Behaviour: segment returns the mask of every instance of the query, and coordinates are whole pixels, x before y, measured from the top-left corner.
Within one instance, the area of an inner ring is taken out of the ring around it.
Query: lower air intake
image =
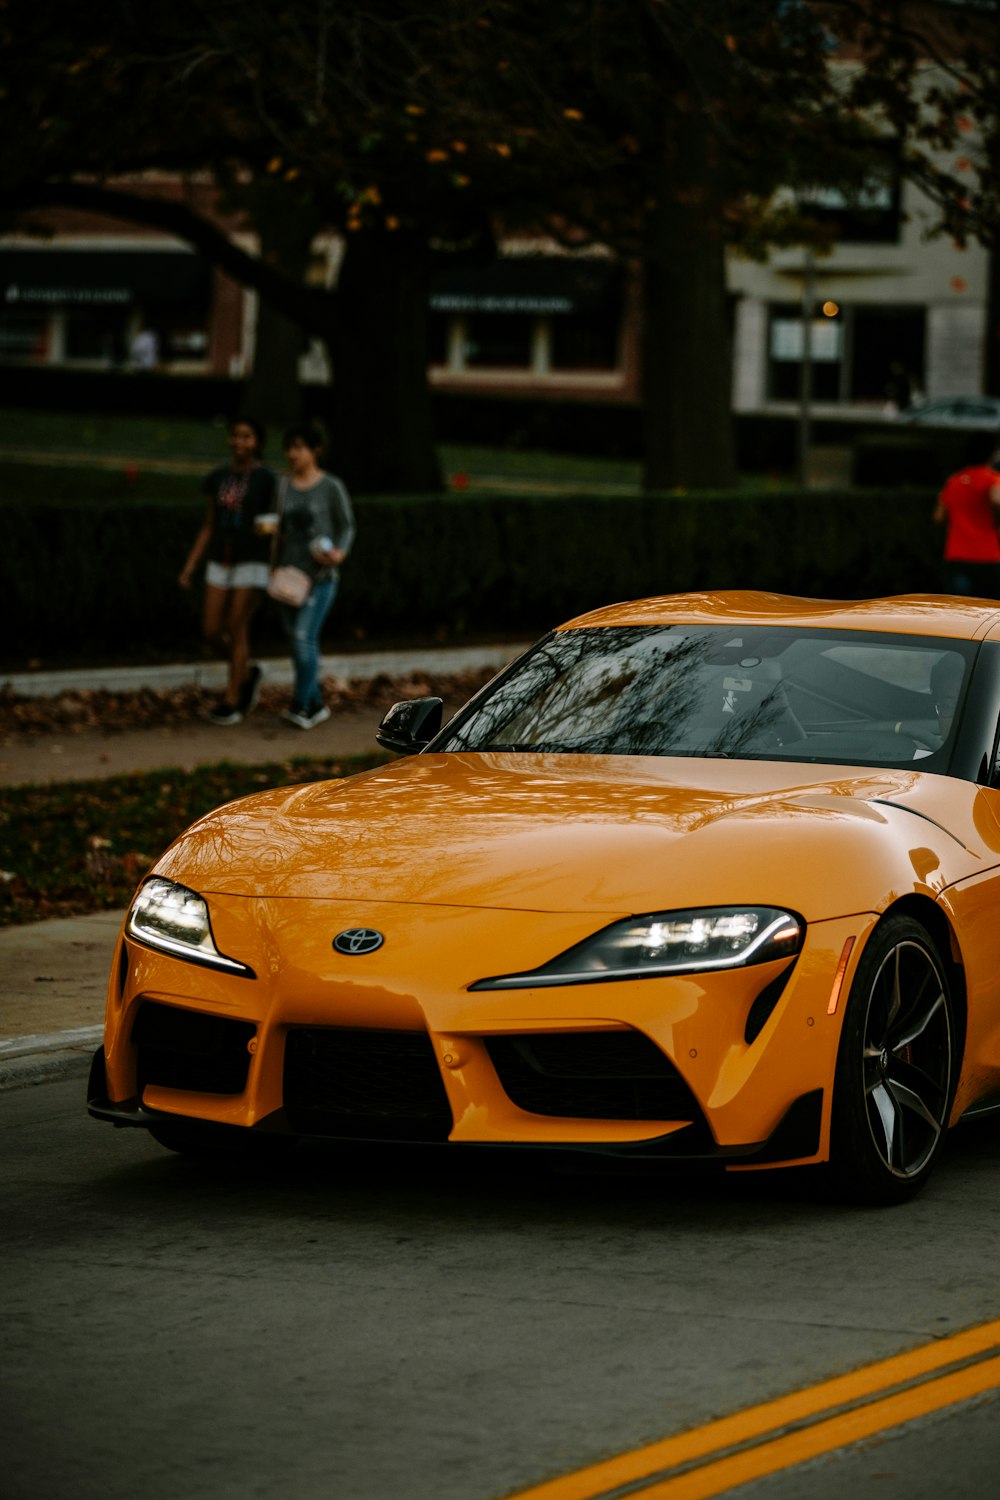
[[[430,1038],[426,1033],[344,1028],[292,1028],[287,1035],[284,1070],[284,1104],[287,1121],[293,1133],[344,1138],[429,1142],[447,1140],[452,1127],[452,1115]]]
[[[137,1079],[139,1093],[147,1084],[204,1093],[240,1095],[246,1087],[250,1058],[247,1048],[257,1029],[253,1023],[148,1001],[139,1007],[131,1037],[137,1048]]]
[[[516,1035],[483,1039],[506,1095],[520,1108],[539,1115],[595,1119],[702,1120],[701,1112],[691,1092],[670,1061],[650,1039],[635,1031],[613,1032],[568,1032]]]

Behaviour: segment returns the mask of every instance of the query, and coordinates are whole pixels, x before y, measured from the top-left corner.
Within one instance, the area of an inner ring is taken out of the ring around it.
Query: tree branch
[[[145,194],[77,180],[26,185],[0,194],[0,207],[9,214],[56,206],[89,211],[164,230],[198,249],[210,262],[242,285],[256,290],[265,301],[310,332],[326,338],[332,330],[334,318],[334,297],[326,290],[307,287],[291,279],[270,264],[240,248],[223,230],[185,203],[156,198]]]

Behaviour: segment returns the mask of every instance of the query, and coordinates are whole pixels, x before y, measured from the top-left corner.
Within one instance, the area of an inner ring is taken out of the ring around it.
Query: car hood
[[[790,906],[808,919],[876,908],[886,891],[906,877],[909,885],[934,890],[997,862],[1000,833],[979,787],[907,769],[890,771],[720,760],[487,753],[418,755],[356,777],[260,793],[212,813],[183,834],[156,866],[157,871],[203,892],[281,898],[385,901],[546,911],[621,913],[737,901]]]

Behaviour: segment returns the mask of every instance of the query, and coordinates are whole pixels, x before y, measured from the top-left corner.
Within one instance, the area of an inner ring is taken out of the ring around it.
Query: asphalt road
[[[536,1158],[463,1157],[451,1152],[363,1154],[304,1146],[279,1168],[204,1167],[168,1155],[140,1132],[116,1131],[84,1117],[80,1079],[0,1093],[0,1283],[3,1300],[4,1500],[230,1500],[321,1500],[488,1500],[1000,1316],[996,1250],[1000,1213],[1000,1124],[982,1124],[959,1135],[926,1194],[904,1209],[865,1211],[829,1204],[811,1181],[775,1175],[692,1182],[553,1173]],[[846,1493],[912,1500],[996,1493],[1000,1408],[996,1392],[739,1490],[769,1500],[832,1500]]]

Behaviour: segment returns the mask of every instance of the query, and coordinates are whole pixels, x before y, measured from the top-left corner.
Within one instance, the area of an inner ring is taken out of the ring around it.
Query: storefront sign
[[[8,305],[29,304],[33,306],[42,305],[81,305],[98,306],[131,304],[134,295],[130,288],[117,286],[91,287],[68,285],[38,285],[13,282],[4,287],[3,301]]]

